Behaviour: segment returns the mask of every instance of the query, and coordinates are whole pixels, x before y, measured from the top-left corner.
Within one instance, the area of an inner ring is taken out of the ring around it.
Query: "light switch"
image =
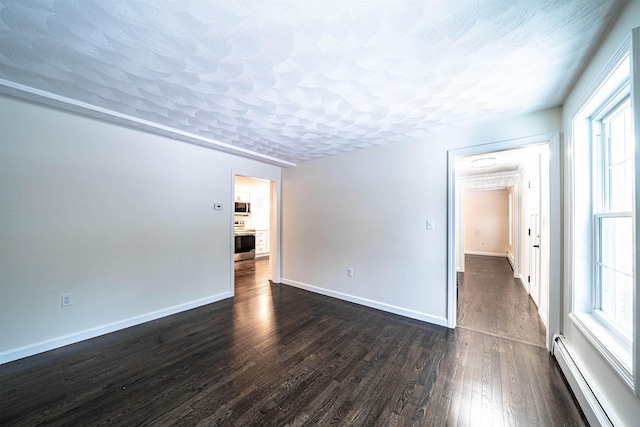
[[[434,230],[434,220],[430,219],[427,219],[426,222],[426,229],[429,230]]]
[[[214,210],[222,210],[223,206],[221,203],[215,203],[214,206]]]

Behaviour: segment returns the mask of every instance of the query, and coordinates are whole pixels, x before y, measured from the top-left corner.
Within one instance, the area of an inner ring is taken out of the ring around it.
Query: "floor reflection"
[[[271,284],[268,279],[269,259],[264,259],[240,261],[235,263],[235,292],[233,309],[234,347],[234,354],[241,359],[255,352],[268,352],[277,347],[280,338],[278,332],[276,316],[271,289]]]

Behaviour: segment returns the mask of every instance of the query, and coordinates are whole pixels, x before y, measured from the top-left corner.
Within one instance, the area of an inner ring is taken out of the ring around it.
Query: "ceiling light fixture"
[[[496,158],[492,157],[487,157],[483,158],[477,159],[471,161],[471,167],[476,168],[485,168],[493,166],[497,165],[496,164]]]

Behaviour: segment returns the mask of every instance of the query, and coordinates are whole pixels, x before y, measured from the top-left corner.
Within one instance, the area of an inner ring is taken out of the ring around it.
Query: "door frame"
[[[269,255],[270,271],[269,280],[275,283],[281,283],[281,181],[280,177],[268,175],[242,170],[232,169],[231,174],[231,197],[230,206],[234,206],[235,198],[235,182],[236,176],[242,176],[261,179],[270,182],[270,208],[271,212],[270,219],[269,242],[270,248]],[[235,263],[233,254],[235,249],[234,226],[234,211],[230,209],[230,279],[230,292],[233,297],[235,294]]]
[[[456,213],[459,208],[456,196],[456,183],[455,162],[458,157],[520,148],[530,145],[548,143],[549,149],[549,234],[550,238],[549,247],[548,318],[546,345],[549,351],[552,347],[552,339],[554,335],[561,332],[561,311],[562,304],[561,271],[563,255],[561,249],[562,222],[561,175],[561,132],[555,132],[531,137],[520,138],[456,149],[448,150],[447,227],[447,327],[454,329],[456,325],[457,302],[456,257],[459,231],[456,226]]]

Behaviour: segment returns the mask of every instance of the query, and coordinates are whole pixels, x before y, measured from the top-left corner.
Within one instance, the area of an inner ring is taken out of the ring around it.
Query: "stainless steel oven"
[[[244,260],[251,259],[255,258],[255,231],[236,231],[234,234],[235,240],[235,244],[234,261]]]

